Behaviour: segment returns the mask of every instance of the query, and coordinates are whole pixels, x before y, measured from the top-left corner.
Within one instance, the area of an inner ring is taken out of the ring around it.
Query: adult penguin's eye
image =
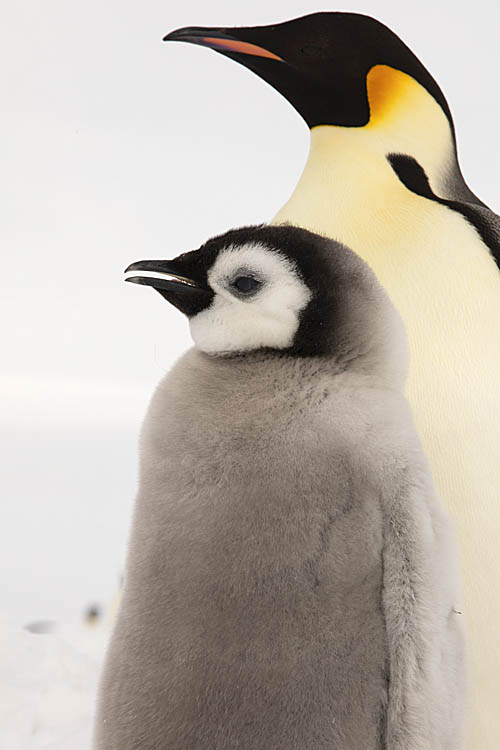
[[[317,44],[311,43],[305,43],[301,48],[301,53],[307,57],[316,58],[322,59],[326,57],[325,50]]]
[[[233,286],[239,291],[245,293],[255,290],[261,283],[256,279],[252,277],[246,276],[241,276],[234,279]]]

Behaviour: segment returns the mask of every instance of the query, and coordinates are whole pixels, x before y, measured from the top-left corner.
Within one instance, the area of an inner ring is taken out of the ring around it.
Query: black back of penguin
[[[398,317],[367,265],[345,247],[294,227],[258,227],[232,231],[167,264],[179,283],[191,282],[200,290],[158,289],[188,315],[196,346],[183,357],[156,390],[145,421],[141,441],[141,478],[131,534],[124,594],[101,684],[95,746],[99,750],[272,748],[276,750],[354,750],[386,747],[460,747],[464,693],[463,641],[458,575],[453,533],[434,491],[402,391],[406,364],[404,337]],[[231,335],[240,344],[228,349]],[[253,320],[258,331],[247,335]]]

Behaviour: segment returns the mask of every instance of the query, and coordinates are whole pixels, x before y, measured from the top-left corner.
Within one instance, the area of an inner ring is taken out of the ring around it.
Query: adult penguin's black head
[[[386,294],[365,262],[349,249],[333,240],[291,225],[262,225],[235,229],[213,238],[199,248],[167,261],[140,261],[128,267],[127,272],[140,273],[126,280],[154,287],[166,299],[187,315],[196,348],[212,356],[243,355],[258,351],[298,357],[332,357],[342,369],[374,354],[377,361],[385,360],[388,348],[393,350],[395,341],[401,333],[402,325]]]
[[[184,41],[212,48],[246,66],[278,90],[300,113],[310,128],[320,125],[334,125],[352,127],[362,127],[370,121],[370,105],[367,81],[368,75],[374,68],[381,72],[371,81],[370,98],[390,98],[392,82],[390,71],[399,71],[408,75],[424,87],[440,106],[451,123],[451,114],[443,94],[435,81],[413,53],[392,31],[379,21],[361,14],[334,12],[321,12],[279,24],[257,27],[227,28],[186,27],[172,32],[165,37],[165,41]]]

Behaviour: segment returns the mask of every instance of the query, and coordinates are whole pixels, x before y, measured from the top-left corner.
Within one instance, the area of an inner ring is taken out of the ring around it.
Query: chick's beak
[[[164,37],[163,41],[182,41],[203,46],[208,47],[222,53],[236,54],[240,54],[263,58],[271,59],[277,61],[283,62],[283,58],[268,49],[239,37],[245,36],[245,29],[226,29],[206,27],[186,27],[175,30]]]
[[[177,259],[178,260],[145,260],[133,263],[126,268],[125,273],[141,271],[142,275],[127,276],[126,281],[154,288],[165,299],[190,318],[211,304],[214,293],[201,277],[194,279],[191,275],[200,276],[191,265]]]
[[[143,260],[131,264],[125,269],[125,273],[136,271],[146,272],[149,275],[136,275],[127,277],[125,281],[152,287],[158,291],[162,291],[193,295],[197,295],[203,293],[207,293],[208,289],[185,275],[178,261],[172,260]]]

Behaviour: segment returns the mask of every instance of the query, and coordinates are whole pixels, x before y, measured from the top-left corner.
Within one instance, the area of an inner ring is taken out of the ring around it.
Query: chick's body
[[[416,441],[406,403],[398,391],[375,386],[365,375],[333,374],[313,360],[270,360],[264,356],[216,360],[192,349],[161,384],[153,400],[142,434],[141,487],[135,516],[129,563],[136,573],[127,581],[122,608],[129,616],[120,619],[112,648],[121,652],[120,670],[105,688],[116,693],[123,721],[110,750],[127,748],[183,750],[198,748],[301,750],[379,748],[384,737],[390,673],[384,604],[384,536],[393,516],[405,518],[402,533],[412,538],[408,554],[421,556],[419,565],[429,569],[448,563],[447,526],[429,491],[428,471]],[[455,638],[461,639],[459,614],[445,615],[457,594],[449,584],[442,590],[425,590],[425,596],[440,609],[435,619],[449,629],[451,659],[444,654],[444,671],[455,669]],[[427,674],[422,695],[413,695],[417,708],[436,687]],[[411,482],[428,500],[417,502],[404,491]],[[439,688],[433,697],[450,700]],[[139,711],[141,727],[134,720]]]

